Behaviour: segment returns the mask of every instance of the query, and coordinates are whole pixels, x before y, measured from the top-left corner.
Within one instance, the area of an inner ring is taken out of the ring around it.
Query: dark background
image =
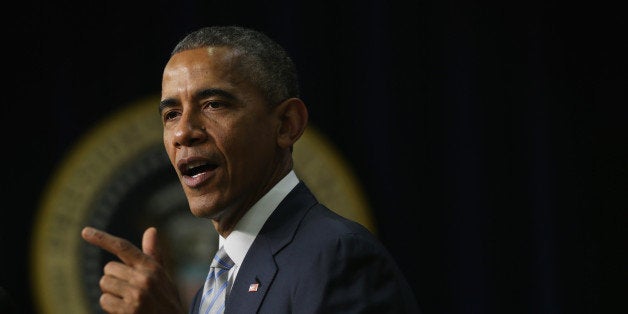
[[[424,313],[625,313],[627,292],[626,223],[628,204],[627,48],[625,11],[607,2],[527,1],[496,3],[476,1],[178,1],[79,1],[21,2],[3,10],[2,121],[4,169],[2,177],[2,284],[21,313],[33,312],[28,263],[30,239],[39,199],[54,170],[78,139],[103,119],[126,104],[160,92],[161,71],[174,44],[187,32],[208,24],[237,24],[258,28],[275,38],[289,50],[300,70],[303,98],[310,107],[311,120],[341,151],[363,184],[375,216],[380,237],[395,257],[411,282]]]

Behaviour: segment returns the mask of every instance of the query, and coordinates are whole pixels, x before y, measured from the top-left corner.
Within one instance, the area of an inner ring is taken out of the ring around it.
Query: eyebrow
[[[234,95],[222,89],[213,88],[209,88],[200,91],[196,93],[195,98],[200,99],[206,98],[214,96],[221,96],[231,100],[237,99]],[[167,98],[160,101],[159,106],[159,114],[165,109],[170,107],[174,107],[179,102],[173,98]]]

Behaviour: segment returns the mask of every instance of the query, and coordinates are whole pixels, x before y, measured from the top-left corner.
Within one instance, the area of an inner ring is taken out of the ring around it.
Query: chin
[[[218,210],[214,207],[208,204],[212,204],[204,196],[198,196],[196,197],[189,197],[188,200],[189,207],[192,214],[197,217],[200,218],[214,219],[219,217],[222,212]]]

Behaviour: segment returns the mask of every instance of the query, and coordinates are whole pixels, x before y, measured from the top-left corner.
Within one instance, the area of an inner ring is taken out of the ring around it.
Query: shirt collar
[[[219,235],[219,247],[224,246],[227,253],[237,266],[241,265],[249,249],[263,225],[279,204],[292,189],[298,184],[299,180],[294,171],[292,170],[248,210],[236,225],[234,229],[226,239]]]

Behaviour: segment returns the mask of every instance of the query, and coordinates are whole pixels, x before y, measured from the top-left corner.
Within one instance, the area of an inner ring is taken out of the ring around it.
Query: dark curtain
[[[302,95],[310,109],[311,121],[338,147],[362,182],[375,216],[379,235],[407,276],[425,313],[616,313],[626,311],[626,224],[628,165],[626,22],[623,11],[607,2],[584,3],[549,1],[487,3],[480,1],[285,1],[163,1],[138,3],[129,1],[66,1],[17,4],[16,10],[5,12],[3,122],[5,169],[2,179],[2,285],[23,314],[33,311],[28,259],[31,232],[41,193],[55,168],[75,142],[96,123],[125,104],[160,92],[161,72],[172,46],[188,31],[208,24],[237,24],[259,28],[278,40],[293,56],[301,73]]]

